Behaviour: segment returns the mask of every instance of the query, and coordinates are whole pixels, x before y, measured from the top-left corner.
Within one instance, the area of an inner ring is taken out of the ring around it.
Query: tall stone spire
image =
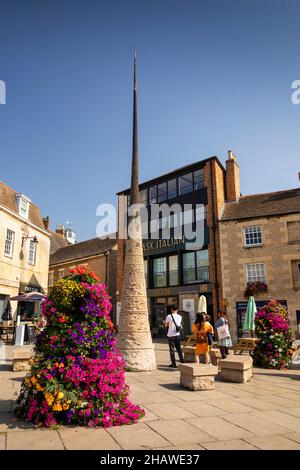
[[[141,223],[139,210],[137,209],[134,214],[129,216],[128,225],[130,228],[130,234],[126,244],[126,253],[124,271],[124,275],[118,331],[118,346],[126,363],[127,368],[139,371],[148,371],[156,369],[156,363],[155,354],[150,331],[147,297],[144,270],[144,266]],[[133,133],[132,166],[130,198],[130,202],[131,206],[139,203],[138,160],[137,104],[136,75],[136,54],[134,57],[134,79],[133,102]]]

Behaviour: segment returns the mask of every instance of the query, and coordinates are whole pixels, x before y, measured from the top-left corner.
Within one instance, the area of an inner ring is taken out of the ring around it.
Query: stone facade
[[[29,199],[22,195],[20,196],[12,189],[0,182],[0,216],[1,220],[0,229],[0,320],[6,304],[5,303],[9,296],[15,296],[22,292],[26,292],[36,290],[47,293],[49,257],[50,247],[50,233],[46,230],[38,207],[32,203]],[[28,205],[28,214],[21,215],[17,202],[19,197],[24,197],[25,201]],[[35,250],[35,254],[31,259],[29,254],[31,241],[36,239]],[[11,305],[15,317],[17,308],[18,303],[12,301]],[[8,230],[11,235],[11,242],[7,243]]]
[[[273,299],[286,300],[290,314],[291,326],[297,331],[296,312],[300,310],[300,249],[299,234],[297,230],[290,230],[291,226],[296,227],[300,222],[300,213],[296,214],[252,218],[239,220],[225,220],[221,222],[220,227],[222,263],[222,280],[227,313],[234,339],[237,339],[236,302],[245,300],[243,294],[247,283],[246,264],[261,263],[265,266],[266,282],[268,286],[268,292],[256,296],[254,300],[269,300]],[[262,246],[250,247],[245,247],[244,228],[253,226],[261,226],[263,241]]]

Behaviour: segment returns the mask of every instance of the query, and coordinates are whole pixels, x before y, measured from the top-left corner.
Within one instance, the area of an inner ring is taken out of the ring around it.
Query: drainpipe
[[[216,246],[216,233],[217,227],[215,213],[215,200],[213,188],[213,164],[211,160],[210,165],[210,179],[211,189],[212,211],[212,231],[213,235],[214,257],[214,263],[215,281],[214,285],[216,292],[217,310],[217,314],[220,310],[219,295],[219,287],[218,272],[217,267]]]

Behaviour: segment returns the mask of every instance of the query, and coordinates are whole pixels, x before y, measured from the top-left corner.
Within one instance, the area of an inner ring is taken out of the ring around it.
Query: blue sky
[[[138,98],[140,181],[146,180],[181,166],[215,155],[224,163],[229,148],[239,157],[242,194],[272,191],[300,186],[296,175],[300,169],[300,107],[291,103],[291,83],[300,78],[299,52],[300,34],[299,24],[300,6],[299,0],[139,0],[42,0],[0,0],[0,79],[7,83],[7,105],[0,105],[0,179],[18,191],[26,194],[41,208],[42,214],[50,216],[53,229],[57,223],[72,222],[79,240],[94,237],[97,222],[96,207],[103,202],[116,203],[115,193],[129,186],[132,130],[132,70],[133,48],[138,48]]]

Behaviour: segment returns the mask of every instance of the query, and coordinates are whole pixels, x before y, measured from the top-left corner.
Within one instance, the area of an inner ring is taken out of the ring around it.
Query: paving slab
[[[221,441],[225,440],[242,439],[248,437],[253,437],[254,434],[246,430],[239,427],[232,423],[227,421],[223,418],[219,417],[206,417],[204,418],[197,418],[189,419],[188,422],[202,431],[213,437],[216,440]],[[233,416],[232,414],[227,416]],[[209,442],[207,441],[201,441],[204,442]]]
[[[148,423],[150,427],[166,439],[172,444],[177,446],[193,444],[197,443],[198,444],[215,440],[214,436],[211,436],[204,431],[198,429],[188,422],[181,420],[172,420],[162,421],[164,420]]]
[[[228,412],[223,409],[219,407],[215,406],[215,401],[207,403],[204,401],[194,401],[190,403],[189,402],[185,402],[180,405],[182,407],[193,413],[194,417],[196,416],[198,417],[221,416],[226,415]]]
[[[300,443],[300,433],[289,433],[284,436],[298,443]]]
[[[166,447],[162,447],[151,449],[154,450],[164,450],[173,451],[177,451],[184,450],[182,451],[189,450],[205,450],[205,448],[197,444],[191,444],[189,445],[185,445]]]
[[[295,408],[295,407],[299,406],[299,402],[295,400],[284,398],[277,395],[268,395],[264,396],[264,401],[267,402],[273,403],[280,406],[287,407]]]
[[[147,405],[147,404],[166,403],[170,403],[170,395],[162,391],[159,391],[150,393],[147,391],[139,392],[141,391],[135,392],[133,391],[130,395],[131,400],[136,403],[139,403]],[[176,397],[173,397],[171,402],[180,403],[180,399]]]
[[[278,412],[279,411],[283,412],[292,416],[299,417],[300,419],[300,407],[296,408],[278,408]]]
[[[75,428],[62,428],[59,430],[59,434],[66,450],[103,450],[107,449],[112,450],[117,450],[121,449],[121,448],[106,430],[102,428],[95,429],[83,428],[73,427]]]
[[[247,442],[262,450],[300,450],[300,444],[290,439],[286,436],[278,435],[272,435],[270,436],[258,436],[251,438],[246,438]]]
[[[237,401],[242,404],[246,405],[260,411],[271,410],[277,409],[280,405],[276,405],[275,403],[267,402],[263,400],[256,398],[237,398]]]
[[[0,432],[5,432],[11,430],[18,431],[16,430],[20,430],[33,429],[34,428],[32,424],[27,422],[18,420],[14,415],[14,414],[10,412],[11,413],[6,412],[8,413],[0,413]]]
[[[257,447],[241,439],[232,439],[234,440],[220,441],[208,443],[203,443],[203,447],[208,450],[257,450]]]
[[[171,404],[150,404],[148,405],[148,409],[153,412],[153,414],[165,420],[177,418],[179,419],[182,418],[191,418],[195,416],[193,412],[193,407],[189,407],[191,411],[188,410],[183,407],[184,403],[179,405]]]
[[[57,431],[51,430],[28,430],[24,431],[11,431],[7,433],[7,449],[10,450],[63,450],[64,448],[61,440]]]
[[[255,408],[239,403],[238,401],[231,398],[232,399],[218,400],[213,400],[209,402],[214,406],[226,412],[233,413],[244,413],[249,412],[247,413],[254,412]]]
[[[227,415],[224,419],[258,436],[270,435],[275,434],[284,434],[288,432],[289,428],[284,427],[267,420],[262,416],[264,412],[250,414],[252,413],[243,414]]]
[[[169,446],[173,444],[160,435],[144,423],[139,423],[134,425],[128,425],[119,427],[109,428],[107,431],[114,439],[123,449],[133,450],[140,449],[149,449],[157,447]],[[151,426],[154,422],[151,422]]]
[[[267,420],[278,425],[282,426],[295,432],[300,432],[300,418],[292,416],[289,414],[276,410],[271,410],[273,411],[265,411],[260,414],[262,418]],[[280,430],[278,433],[282,434],[281,433]]]

